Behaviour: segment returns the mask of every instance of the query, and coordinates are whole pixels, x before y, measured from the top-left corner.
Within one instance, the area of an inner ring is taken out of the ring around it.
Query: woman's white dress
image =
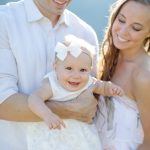
[[[101,137],[102,144],[104,148],[109,148],[109,150],[137,150],[138,146],[143,142],[144,133],[143,135],[143,128],[142,128],[139,116],[139,111],[135,101],[130,99],[129,98],[125,96],[121,97],[117,96],[116,97],[112,97],[112,99],[114,106],[114,118],[112,124],[112,128],[109,128],[108,130],[108,122],[107,120],[108,116],[106,104],[104,99],[105,98],[101,96],[99,102],[99,108],[96,119],[96,125],[98,129],[99,133],[99,134]]]
[[[44,122],[36,123],[31,123],[31,124],[28,128],[27,132],[28,132],[27,136],[28,144],[28,150],[102,150],[101,145],[100,139],[95,125],[93,124],[89,124],[81,122],[76,120],[70,119],[65,119],[64,122],[66,124],[66,128],[62,128],[61,130],[55,129],[50,130]],[[51,100],[62,101],[66,101],[76,97],[94,82],[93,81],[92,77],[90,77],[89,81],[85,87],[79,91],[75,92],[69,92],[62,88],[59,84],[57,80],[56,76],[54,72],[49,73],[45,76],[48,78],[51,85],[53,93],[53,98],[51,98]]]

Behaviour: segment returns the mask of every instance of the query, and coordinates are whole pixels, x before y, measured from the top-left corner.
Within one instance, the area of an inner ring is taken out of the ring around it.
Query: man
[[[5,150],[27,150],[25,130],[27,123],[19,123],[18,121],[25,122],[30,121],[39,121],[40,119],[31,112],[28,107],[27,102],[28,95],[40,85],[40,82],[45,74],[50,71],[49,68],[52,67],[54,56],[54,48],[56,43],[63,40],[64,36],[68,34],[73,34],[88,41],[92,44],[97,46],[98,44],[96,35],[93,29],[78,17],[69,11],[65,9],[71,1],[69,0],[24,0],[14,3],[9,3],[6,5],[0,7],[0,119],[2,119],[0,122],[0,149]],[[81,100],[72,101],[65,103],[51,102],[47,102],[47,105],[56,113],[62,117],[78,119],[83,121],[90,122],[95,113],[97,103],[92,94],[91,88],[79,97]],[[16,121],[18,122],[9,122],[11,121]]]

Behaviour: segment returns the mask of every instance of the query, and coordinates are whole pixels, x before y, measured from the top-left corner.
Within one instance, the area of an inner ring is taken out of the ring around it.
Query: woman
[[[108,27],[107,27],[105,36],[102,44],[103,60],[102,76],[101,77],[102,80],[110,80],[121,87],[126,92],[124,98],[116,97],[111,100],[113,101],[105,100],[107,106],[111,103],[110,107],[112,111],[108,113],[107,124],[107,128],[103,129],[102,138],[106,149],[125,150],[135,149],[139,148],[139,144],[143,142],[139,150],[150,150],[150,116],[149,118],[150,110],[150,58],[148,53],[150,50],[150,0],[118,0],[112,9]],[[104,111],[103,99],[101,99],[100,111]],[[142,127],[144,132],[144,143],[143,141]],[[140,124],[139,117],[141,118],[142,128]],[[100,118],[102,123],[102,116],[101,118],[99,114],[99,120]],[[104,117],[105,113],[98,113],[103,115]],[[104,128],[104,125],[100,126]],[[133,125],[131,124],[133,121]]]

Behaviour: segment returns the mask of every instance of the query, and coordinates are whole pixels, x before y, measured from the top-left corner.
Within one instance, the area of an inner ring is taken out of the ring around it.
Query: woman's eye
[[[141,31],[141,28],[133,27],[131,28],[136,31]]]
[[[122,19],[118,18],[118,20],[120,23],[124,23],[126,22]]]
[[[64,68],[67,70],[71,70],[73,68],[69,67]]]

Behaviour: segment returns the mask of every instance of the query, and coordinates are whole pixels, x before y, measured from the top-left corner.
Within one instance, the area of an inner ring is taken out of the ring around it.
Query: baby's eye
[[[67,67],[64,69],[68,70],[72,70],[72,68],[71,67]]]
[[[83,69],[85,68],[79,70],[82,72],[87,72],[87,69]]]

